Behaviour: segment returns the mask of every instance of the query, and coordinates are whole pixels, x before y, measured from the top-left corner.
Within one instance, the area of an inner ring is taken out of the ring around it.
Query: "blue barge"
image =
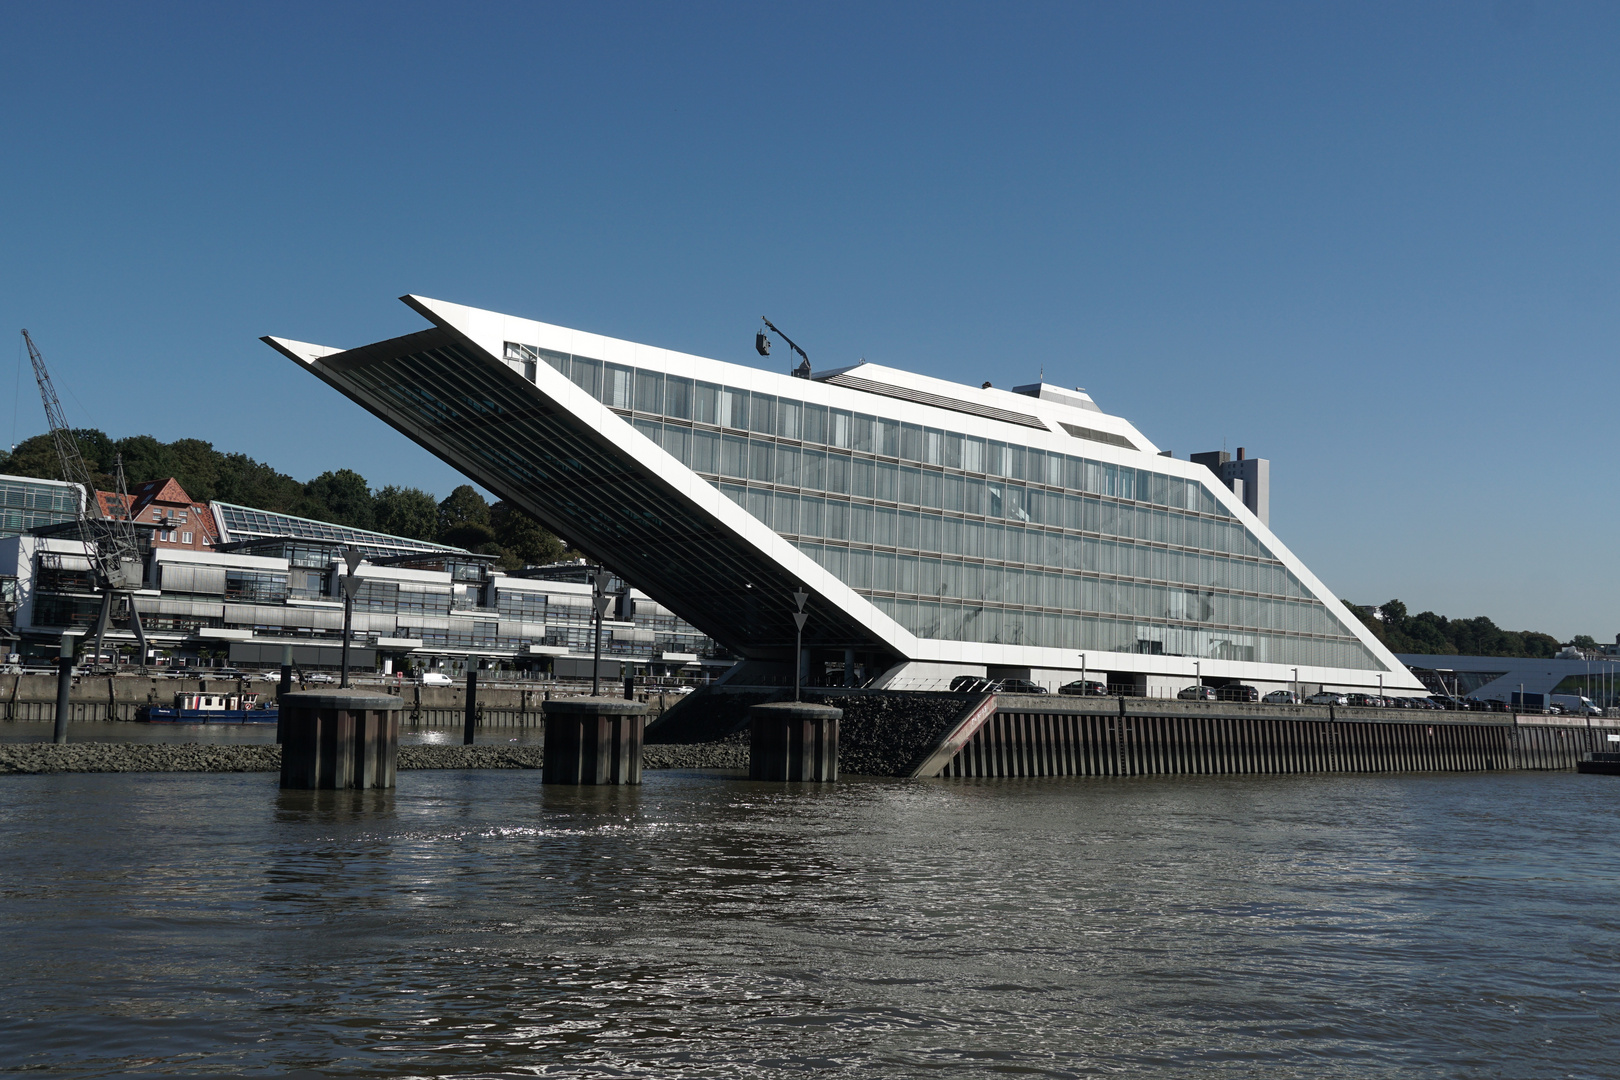
[[[279,718],[279,710],[275,707],[258,707],[256,694],[176,693],[174,706],[148,705],[137,711],[137,721],[154,723],[209,724],[219,723],[242,724],[276,724]]]

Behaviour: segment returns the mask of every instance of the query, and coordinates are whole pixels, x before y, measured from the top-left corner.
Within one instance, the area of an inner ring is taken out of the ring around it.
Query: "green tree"
[[[127,484],[131,486],[175,475],[174,460],[169,446],[148,435],[135,435],[118,440],[113,450],[122,456]],[[113,466],[110,457],[105,468],[110,472]]]
[[[303,496],[303,486],[291,477],[242,454],[232,453],[221,456],[216,467],[216,499],[254,508],[279,512],[290,512]]]
[[[439,504],[433,495],[418,488],[406,488],[390,485],[377,492],[375,510],[375,527],[378,531],[419,540],[433,540],[439,532]]]
[[[304,515],[356,528],[373,529],[375,516],[375,500],[364,478],[353,470],[341,469],[324,473],[309,482],[304,489]]]
[[[505,502],[498,502],[491,507],[491,524],[497,541],[503,549],[503,568],[514,570],[530,565],[537,565],[558,561],[565,551],[565,545],[537,521],[522,510]]]
[[[202,502],[212,501],[217,496],[222,455],[216,451],[210,443],[199,439],[183,438],[168,444],[173,475],[192,498]]]
[[[1570,640],[1569,644],[1576,648],[1594,650],[1597,648],[1597,643],[1590,635],[1577,635]]]
[[[438,506],[439,533],[441,537],[450,530],[467,525],[480,525],[487,528],[490,524],[490,507],[486,500],[470,485],[457,486]]]
[[[1537,631],[1504,631],[1486,616],[1468,619],[1450,619],[1429,611],[1410,616],[1406,605],[1398,600],[1390,600],[1379,606],[1375,617],[1373,607],[1346,603],[1352,612],[1380,640],[1395,653],[1441,655],[1467,655],[1545,658],[1555,655],[1559,647],[1555,638]]]
[[[64,479],[54,441],[47,432],[24,440],[0,460],[0,471],[10,475],[57,480]],[[105,434],[96,429],[75,429],[74,434],[81,455],[90,474],[92,483],[105,489],[111,483],[108,474],[112,459],[112,444]]]

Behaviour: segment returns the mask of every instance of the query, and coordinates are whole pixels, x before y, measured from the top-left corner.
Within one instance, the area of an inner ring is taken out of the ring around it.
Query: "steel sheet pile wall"
[[[951,777],[990,777],[1416,771],[1480,771],[1502,769],[1573,769],[1581,753],[1607,748],[1606,736],[1618,729],[1519,725],[1513,723],[1399,722],[1356,720],[1275,719],[1212,715],[1169,716],[996,709],[937,775]]]

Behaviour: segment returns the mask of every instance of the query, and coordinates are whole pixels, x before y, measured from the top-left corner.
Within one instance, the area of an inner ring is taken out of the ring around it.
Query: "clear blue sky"
[[[848,5],[6,4],[2,7],[0,327],[33,331],[63,387],[71,421],[110,432],[201,437],[305,478],[335,466],[445,494],[459,477],[258,343],[265,332],[347,347],[421,326],[394,297],[410,291],[745,363],[759,314],[767,314],[827,366],[864,358],[971,382],[1034,379],[1081,385],[1175,454],[1242,445],[1273,461],[1273,528],[1340,595],[1569,634],[1620,631],[1620,583],[1612,569],[1620,238],[1620,6],[1482,1],[1469,3]],[[16,438],[43,430],[42,411],[24,375]]]

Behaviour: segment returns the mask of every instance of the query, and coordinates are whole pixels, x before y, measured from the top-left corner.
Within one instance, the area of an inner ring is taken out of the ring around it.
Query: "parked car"
[[[1299,697],[1293,690],[1277,690],[1266,694],[1262,700],[1266,703],[1280,705],[1292,705],[1299,704]]]
[[[1214,688],[1203,686],[1190,686],[1180,691],[1177,696],[1179,700],[1216,701],[1216,692]]]
[[[1107,694],[1107,689],[1104,684],[1089,680],[1078,680],[1059,687],[1058,694],[1068,696],[1103,696]]]
[[[950,692],[967,693],[979,693],[988,692],[990,681],[982,677],[969,674],[963,674],[952,679],[949,685]]]
[[[429,672],[421,673],[417,681],[422,685],[429,686],[448,686],[453,684],[452,678],[448,675],[441,672]]]
[[[306,683],[330,683],[335,681],[334,676],[325,672],[312,672],[304,675],[302,681]]]
[[[998,693],[1040,695],[1045,695],[1048,691],[1038,684],[1028,680],[1008,678],[995,682],[992,687],[992,692]]]
[[[1305,700],[1306,704],[1319,705],[1337,705],[1342,706],[1348,704],[1345,695],[1328,692],[1322,692],[1308,696]]]
[[[1259,702],[1261,697],[1257,688],[1244,684],[1229,684],[1220,688],[1217,693],[1218,698],[1223,701],[1242,702]]]
[[[1345,695],[1347,705],[1356,707],[1375,708],[1382,707],[1383,701],[1379,696],[1356,692]]]

